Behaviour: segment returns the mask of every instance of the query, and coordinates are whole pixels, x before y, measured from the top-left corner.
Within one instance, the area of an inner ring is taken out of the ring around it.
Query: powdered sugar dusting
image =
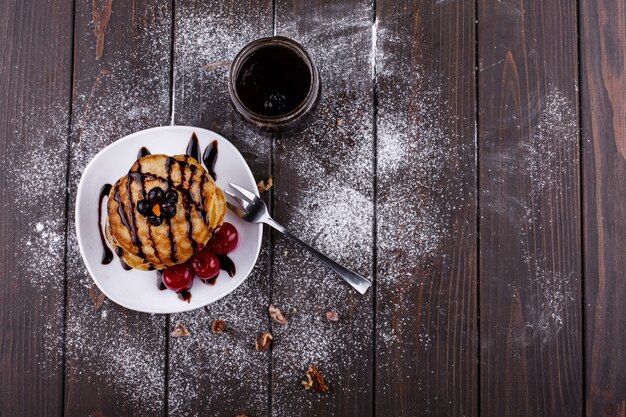
[[[531,188],[534,198],[534,206],[529,202],[521,202],[518,211],[524,226],[520,229],[521,245],[524,260],[529,270],[531,281],[535,288],[536,299],[529,300],[526,307],[526,316],[528,329],[533,329],[532,335],[539,335],[543,344],[552,341],[564,325],[569,311],[575,311],[572,303],[576,301],[574,296],[578,282],[573,266],[549,259],[550,254],[539,248],[529,251],[527,241],[535,236],[553,236],[557,231],[549,231],[554,228],[561,228],[560,220],[545,219],[546,213],[561,212],[559,206],[562,195],[570,193],[577,197],[579,192],[571,187],[577,183],[577,178],[572,178],[572,173],[578,173],[577,116],[574,104],[559,90],[551,84],[538,107],[537,120],[528,143],[523,143],[521,152],[526,155],[524,167],[530,180]]]
[[[228,3],[223,3],[223,7],[214,7],[215,4],[181,4],[177,6],[175,48],[174,96],[172,105],[177,109],[186,108],[186,110],[172,115],[172,123],[202,125],[198,123],[199,116],[208,113],[207,109],[216,106],[231,106],[228,102],[227,75],[232,59],[243,46],[255,39],[264,35],[269,36],[271,32],[271,13],[259,9],[260,5],[244,6],[234,11]],[[199,107],[197,111],[189,108],[190,102]]]
[[[467,205],[461,181],[449,173],[462,172],[474,149],[459,149],[449,125],[466,122],[446,113],[445,78],[436,72],[376,51],[400,48],[410,37],[393,34],[371,21],[371,2],[349,9],[331,4],[324,17],[310,16],[310,23],[279,13],[273,32],[295,37],[309,49],[322,72],[324,91],[317,115],[299,136],[275,140],[275,161],[283,171],[276,192],[279,220],[302,239],[363,274],[371,277],[374,215],[373,154],[378,154],[378,216],[379,284],[393,289],[386,300],[379,299],[379,349],[394,349],[400,361],[377,364],[386,371],[393,364],[408,375],[418,364],[406,354],[404,343],[416,343],[428,350],[439,342],[426,321],[421,322],[401,292],[423,284],[419,273],[436,259],[446,261],[440,250],[451,235],[460,232],[450,225],[454,213]],[[207,108],[176,113],[190,103],[201,103],[208,108],[228,103],[226,84],[228,66],[237,51],[271,25],[268,10],[234,10],[227,5],[212,10],[177,14],[173,95],[169,97],[169,27],[160,19],[144,21],[136,34],[134,54],[108,47],[97,72],[86,77],[90,66],[77,61],[72,134],[68,250],[69,308],[67,328],[68,383],[88,383],[118,394],[120,408],[127,404],[150,413],[163,409],[165,378],[164,338],[169,332],[162,316],[135,315],[106,300],[100,308],[91,301],[97,292],[82,263],[77,246],[72,209],[80,173],[96,152],[116,139],[134,131],[165,123],[200,124],[198,114],[212,114]],[[269,255],[265,246],[253,275],[235,293],[206,309],[172,316],[171,323],[184,322],[192,336],[170,340],[170,414],[183,415],[219,408],[236,414],[267,415],[271,353],[274,359],[275,416],[290,415],[293,404],[309,409],[346,393],[353,397],[370,389],[370,380],[355,380],[360,375],[369,375],[371,297],[360,298],[304,251],[280,237],[275,241],[275,303],[289,319],[289,325],[271,324],[267,318]],[[66,114],[66,109],[37,107],[24,117],[26,126],[39,126],[28,134],[41,140],[27,140],[33,170],[22,170],[22,161],[4,157],[8,186],[14,188],[15,204],[33,216],[24,221],[30,233],[16,237],[22,251],[10,278],[19,271],[42,297],[57,297],[63,289],[62,266],[66,228],[62,206],[47,205],[65,182],[66,148],[49,146],[67,135],[67,121],[48,114]],[[563,149],[576,151],[576,115],[574,103],[552,85],[533,116],[530,140],[519,145],[523,167],[502,165],[502,169],[519,169],[527,175],[534,198],[555,198],[546,204],[561,204],[561,192],[577,193],[565,179],[578,163],[578,153],[560,154]],[[540,253],[527,251],[527,240],[561,224],[541,217],[540,209],[520,200],[506,200],[500,208],[525,226],[519,236],[536,295],[524,308],[526,324],[545,345],[563,327],[577,291],[578,276]],[[316,364],[332,387],[325,397],[303,391],[300,383],[310,362]],[[53,317],[44,326],[43,339],[51,358],[61,355],[60,323]],[[373,149],[371,80],[377,78],[387,93],[379,95],[378,148]],[[274,337],[272,353],[254,351],[254,336],[270,327]],[[256,134],[244,134],[235,140],[252,151],[260,145]],[[226,321],[226,332],[216,335],[209,329],[214,318]],[[77,33],[78,46],[94,43],[93,33]],[[20,139],[8,141],[8,155],[20,154]],[[339,311],[340,321],[331,324],[324,318],[328,309]],[[93,364],[90,379],[82,367]],[[156,17],[169,7],[163,2]],[[44,367],[52,361],[38,358]],[[441,305],[438,314],[448,314]],[[219,385],[211,377],[219,374]]]
[[[316,113],[301,133],[275,141],[276,180],[275,197],[276,218],[294,234],[338,261],[368,277],[372,277],[373,213],[373,132],[371,56],[366,52],[371,50],[372,35],[371,4],[363,2],[348,9],[339,5],[328,5],[322,15],[310,14],[306,20],[292,16],[290,11],[277,7],[278,33],[296,39],[310,52],[322,76],[322,96]],[[345,398],[369,398],[371,337],[371,291],[365,296],[360,296],[305,251],[281,237],[275,240],[273,301],[288,317],[288,326],[273,324],[274,387],[280,387],[281,394],[273,398],[273,416],[298,415],[315,407]],[[331,386],[329,394],[319,395],[304,390],[301,383],[310,364],[315,364]],[[341,318],[338,323],[330,323],[325,319],[326,310],[337,310]],[[334,415],[339,411],[327,408],[327,415]],[[369,376],[357,381],[362,374]]]
[[[517,233],[516,247],[519,251],[522,261],[516,266],[527,270],[528,282],[521,283],[517,289],[510,283],[510,292],[519,291],[522,303],[524,323],[527,328],[524,343],[539,339],[540,344],[553,343],[562,328],[576,322],[575,296],[579,280],[576,264],[569,255],[575,256],[579,249],[576,204],[571,203],[578,200],[578,139],[577,112],[574,103],[556,86],[549,84],[546,93],[534,95],[535,101],[528,116],[531,127],[526,138],[521,138],[518,143],[504,140],[494,155],[490,156],[491,170],[498,174],[486,176],[487,180],[496,183],[490,186],[497,190],[503,177],[514,186],[529,191],[529,196],[503,192],[497,198],[487,197],[482,206],[487,208],[491,217],[498,216],[509,222],[511,233]],[[491,189],[485,186],[483,191],[487,196]],[[511,123],[522,123],[512,118]]]
[[[16,245],[23,253],[16,259],[21,278],[29,283],[43,295],[55,289],[62,289],[64,285],[62,261],[64,257],[65,239],[64,205],[51,203],[64,200],[65,169],[60,168],[65,166],[67,155],[67,134],[68,128],[67,119],[63,117],[68,111],[62,106],[56,105],[49,107],[35,107],[25,114],[22,121],[15,120],[11,123],[18,127],[22,123],[21,129],[13,132],[14,138],[8,142],[9,148],[1,159],[6,167],[7,185],[12,191],[13,207],[19,208],[20,213],[29,213],[24,229],[32,232],[16,236]],[[13,155],[23,155],[26,159]],[[27,132],[21,131],[26,126]],[[62,144],[53,146],[49,144]],[[22,135],[26,136],[21,140]]]
[[[371,49],[370,54],[371,74],[375,83],[376,71],[376,58],[378,30],[378,22],[377,16],[372,24],[371,31]]]
[[[177,416],[202,415],[203,411],[221,409],[226,414],[267,415],[269,403],[270,352],[255,352],[254,341],[259,332],[268,329],[269,280],[268,249],[264,244],[253,272],[239,288],[222,300],[197,311],[172,315],[171,323],[183,322],[192,335],[188,337],[170,339],[169,393],[168,398],[170,413]],[[254,168],[254,159],[269,159],[270,140],[242,126],[244,122],[231,113],[227,85],[229,66],[236,53],[247,43],[262,36],[271,34],[271,10],[263,10],[259,4],[233,9],[229,3],[178,2],[176,12],[174,55],[175,59],[173,104],[175,112],[172,117],[172,123],[201,126],[219,132],[234,143]],[[211,323],[217,319],[225,321],[226,329],[217,335],[211,331]],[[267,167],[260,164],[263,179],[268,177]]]
[[[28,320],[25,325],[37,336],[32,340],[39,345],[31,350],[37,354],[36,360],[48,381],[55,384],[62,361],[62,333],[64,278],[65,226],[65,169],[67,154],[68,128],[67,108],[63,98],[52,104],[45,102],[52,101],[53,95],[64,96],[59,92],[49,91],[50,80],[35,80],[42,83],[37,95],[45,99],[34,98],[24,104],[22,95],[17,96],[16,109],[25,109],[23,114],[9,120],[5,148],[0,157],[3,167],[4,194],[11,199],[3,209],[3,215],[12,222],[15,229],[5,229],[7,245],[4,269],[6,282],[17,282],[26,289],[18,291],[21,298],[13,299],[9,292],[4,294],[14,302],[23,303],[23,315]],[[23,233],[14,234],[18,230]]]
[[[552,187],[559,186],[565,186],[570,183],[562,182],[561,178],[565,178],[571,171],[571,167],[578,165],[578,152],[574,152],[578,138],[577,133],[577,115],[573,103],[554,86],[549,86],[549,90],[543,99],[539,110],[538,119],[531,134],[531,139],[530,143],[522,145],[526,156],[526,168],[532,181],[532,188],[534,193],[538,194]],[[564,149],[573,151],[567,155],[560,154]]]
[[[202,410],[222,409],[233,415],[266,415],[268,411],[269,351],[259,352],[255,351],[255,338],[261,331],[270,329],[267,311],[267,287],[268,283],[267,266],[268,252],[264,245],[257,264],[251,275],[240,287],[227,297],[200,310],[172,315],[171,323],[183,322],[192,336],[184,338],[171,338],[170,343],[170,383],[169,406],[171,414],[178,416],[202,415]],[[211,323],[217,319],[224,321],[226,329],[220,333],[212,333]],[[197,378],[202,378],[202,385],[198,384]],[[196,406],[190,407],[190,402]]]
[[[538,336],[543,344],[553,340],[555,336],[562,328],[569,308],[575,300],[574,295],[574,288],[577,283],[573,271],[562,272],[546,268],[545,260],[536,260],[530,266],[532,273],[532,282],[535,286],[537,293],[537,301],[528,303],[525,310],[527,331],[532,329],[532,334]]]
[[[371,253],[373,214],[373,192],[371,179],[373,175],[373,153],[372,102],[370,77],[357,72],[352,75],[357,79],[363,79],[362,85],[348,85],[344,83],[346,66],[339,66],[336,62],[355,62],[355,68],[368,69],[369,57],[354,49],[356,45],[371,45],[371,25],[369,9],[365,4],[363,10],[357,7],[349,13],[334,19],[314,19],[311,25],[317,28],[298,37],[291,21],[287,18],[280,33],[296,38],[311,52],[321,73],[324,89],[316,115],[302,132],[293,137],[276,140],[276,156],[282,169],[288,170],[282,176],[288,176],[298,183],[298,196],[291,201],[290,195],[278,189],[276,197],[282,203],[290,205],[290,219],[281,219],[302,238],[327,252],[331,256],[341,261],[353,261],[356,253],[367,254]],[[329,33],[338,33],[331,46],[326,41]]]
[[[468,326],[460,310],[464,308],[465,291],[471,291],[471,278],[458,275],[457,262],[463,262],[463,254],[451,252],[450,248],[465,250],[475,232],[475,223],[472,210],[474,202],[470,197],[475,186],[475,178],[471,175],[475,162],[475,145],[465,135],[472,131],[464,127],[473,125],[473,115],[462,116],[458,103],[449,103],[450,88],[463,88],[446,74],[438,71],[439,65],[429,56],[421,56],[422,50],[433,46],[429,34],[415,34],[422,27],[400,26],[390,16],[388,21],[377,23],[378,54],[376,60],[378,102],[377,119],[377,244],[378,249],[376,319],[376,350],[381,353],[377,359],[378,390],[390,396],[420,395],[420,404],[441,405],[447,394],[433,389],[429,384],[444,375],[462,377],[462,367],[455,369],[455,361],[448,356],[451,332],[462,334],[455,343],[457,349],[464,349],[471,343]],[[430,375],[428,368],[435,354],[441,364],[437,375]],[[393,384],[385,384],[379,381],[397,381],[405,377],[408,389],[403,392]],[[454,279],[465,288],[453,295]],[[425,407],[425,414],[437,412]],[[407,46],[406,39],[413,39],[411,46]]]
[[[421,294],[417,287],[426,286],[423,292],[436,291],[429,287],[431,273],[425,273],[436,262],[449,262],[441,248],[456,233],[450,223],[453,214],[469,203],[465,200],[459,178],[454,178],[453,173],[458,172],[461,159],[453,150],[452,134],[449,130],[451,116],[442,111],[446,104],[436,74],[426,76],[421,73],[422,69],[414,67],[413,79],[422,80],[414,85],[403,85],[408,91],[405,96],[417,98],[414,102],[397,99],[397,92],[379,96],[378,137],[378,236],[377,240],[379,259],[377,280],[384,289],[378,299],[377,349],[396,352],[388,358],[396,357],[401,359],[378,361],[379,371],[392,375],[397,372],[408,376],[417,374],[419,366],[412,355],[417,344],[421,350],[428,350],[437,343],[433,323],[415,311],[415,304],[404,299],[406,294]],[[388,68],[379,68],[381,82],[387,82],[387,77],[393,77]],[[435,302],[422,306],[435,314],[441,307]],[[450,320],[454,320],[447,311],[439,311]],[[421,392],[423,381],[417,380],[417,387]]]
[[[68,372],[68,378],[102,386],[107,385],[109,391],[116,392],[120,408],[127,404],[149,412],[157,412],[162,409],[165,382],[164,339],[163,316],[142,315],[141,319],[129,325],[127,311],[106,300],[101,311],[97,311],[91,302],[81,305],[72,304],[67,325],[67,353],[69,358],[80,358],[81,364],[98,364],[90,367],[88,379],[79,376],[83,371],[79,367],[71,366]],[[159,335],[154,338],[148,338],[144,335]],[[93,380],[90,376],[96,376],[98,380]],[[113,314],[109,314],[109,310],[115,310]]]
[[[27,255],[17,261],[22,275],[28,279],[34,288],[40,289],[44,294],[51,286],[55,286],[55,281],[60,281],[61,288],[64,280],[58,278],[62,275],[62,271],[48,268],[63,259],[64,255],[65,239],[65,234],[63,230],[65,225],[64,221],[48,218],[42,218],[41,222],[37,222],[32,228],[33,232],[19,237],[19,245],[22,249],[22,254]]]
[[[68,224],[68,298],[69,305],[66,342],[67,346],[67,377],[70,384],[88,384],[90,389],[107,391],[109,400],[114,392],[120,407],[157,412],[163,409],[165,378],[165,340],[164,317],[133,313],[106,300],[101,307],[96,303],[99,293],[85,269],[76,240],[73,210],[78,182],[84,168],[94,155],[107,145],[129,133],[150,127],[168,123],[170,102],[169,87],[170,49],[171,45],[170,2],[151,4],[143,11],[152,18],[130,19],[134,14],[125,14],[130,20],[121,22],[114,11],[111,18],[110,31],[125,31],[133,41],[132,47],[106,45],[101,61],[78,61],[75,67],[74,100],[70,170],[70,206]],[[91,31],[77,31],[77,50],[89,49],[95,42]],[[90,379],[89,375],[96,375],[98,380]],[[115,37],[107,35],[109,42]],[[89,372],[84,371],[86,366],[90,366]]]
[[[422,86],[408,86],[409,96],[420,98],[418,103],[411,103],[397,111],[379,111],[378,132],[378,175],[381,191],[379,201],[379,248],[385,253],[402,252],[407,261],[423,263],[436,256],[448,232],[450,212],[457,209],[464,203],[457,184],[455,188],[444,186],[456,179],[444,177],[453,171],[459,162],[451,151],[452,143],[448,130],[449,116],[441,113],[442,104],[445,105],[440,87],[430,87],[438,84],[429,79]],[[400,262],[397,267],[390,267],[378,278],[394,280],[413,276],[413,267]],[[381,107],[395,105],[384,100],[396,101],[394,96],[381,97]],[[395,238],[398,229],[414,235],[400,239]],[[399,178],[411,178],[411,189],[403,189],[407,184]],[[444,207],[442,201],[448,201],[450,206]],[[406,240],[414,243],[407,246]]]
[[[399,280],[411,280],[415,278],[415,270],[429,264],[431,260],[441,256],[440,249],[447,237],[451,235],[450,222],[452,214],[468,204],[463,193],[465,186],[454,174],[461,171],[461,165],[473,151],[468,147],[464,156],[459,146],[450,129],[455,117],[445,111],[447,104],[441,85],[442,78],[433,72],[424,75],[424,69],[418,66],[401,64],[401,68],[395,68],[388,60],[381,60],[378,70],[381,84],[392,91],[379,96],[378,131],[378,173],[380,194],[378,206],[379,226],[378,245],[383,261],[379,280],[386,280],[390,283]],[[390,84],[398,71],[410,73],[410,84],[399,86]],[[398,238],[397,234],[399,230],[408,235]]]

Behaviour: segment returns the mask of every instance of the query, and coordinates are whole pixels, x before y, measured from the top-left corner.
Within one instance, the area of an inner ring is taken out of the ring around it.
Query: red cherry
[[[207,250],[199,250],[191,259],[189,263],[190,264],[194,274],[198,277],[204,279],[212,278],[219,274],[220,268],[220,264],[218,259],[216,255],[212,253]]]
[[[216,254],[227,254],[233,251],[238,246],[238,233],[235,227],[229,223],[223,223],[222,226],[217,229],[212,237],[207,244],[208,250]]]
[[[190,267],[185,264],[180,265],[176,265],[168,268],[163,271],[162,278],[164,285],[169,289],[178,293],[188,290],[192,287],[194,278],[193,272]]]

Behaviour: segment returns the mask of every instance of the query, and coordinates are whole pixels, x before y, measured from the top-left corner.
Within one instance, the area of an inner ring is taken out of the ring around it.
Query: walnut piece
[[[217,319],[212,322],[212,326],[211,326],[213,334],[214,333],[220,333],[225,330],[225,325],[224,321]]]
[[[326,318],[328,322],[338,322],[339,320],[339,315],[336,311],[332,310],[328,310],[326,313]]]
[[[268,312],[270,317],[276,322],[280,324],[284,325],[288,324],[288,321],[284,316],[280,310],[272,304],[270,304],[268,308]]]
[[[173,330],[170,334],[173,337],[187,337],[191,335],[185,326],[185,325],[179,322],[180,323],[177,323]]]
[[[262,180],[257,183],[257,187],[259,192],[262,193],[267,191],[272,188],[273,184],[273,177],[270,176],[266,182]]]
[[[265,331],[261,333],[260,333],[255,342],[256,350],[260,352],[268,349],[270,345],[273,338],[270,332]]]
[[[324,393],[329,390],[329,386],[325,381],[323,376],[313,364],[311,364],[307,372],[306,371],[307,380],[302,382],[305,389],[313,391],[319,393]]]

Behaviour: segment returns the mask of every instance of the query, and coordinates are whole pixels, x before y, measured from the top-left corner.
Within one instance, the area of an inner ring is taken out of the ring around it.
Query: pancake
[[[198,161],[187,155],[170,156],[160,154],[146,156],[137,160],[126,175],[116,182],[110,191],[107,207],[106,237],[122,260],[130,267],[141,270],[158,270],[185,262],[194,254],[199,245],[205,245],[214,232],[223,222],[226,211],[226,204],[223,192],[215,183]],[[150,224],[147,216],[140,214],[137,208],[139,201],[147,199],[148,192],[157,187],[165,191],[172,190],[177,191],[176,213],[170,218],[163,218],[163,223],[157,226]]]

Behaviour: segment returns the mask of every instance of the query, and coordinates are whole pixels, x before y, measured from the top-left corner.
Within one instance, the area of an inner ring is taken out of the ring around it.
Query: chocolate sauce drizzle
[[[137,256],[143,259],[147,259],[142,249],[142,243],[140,239],[138,234],[136,221],[134,213],[134,207],[133,200],[131,194],[131,187],[134,177],[130,176],[126,183],[126,192],[129,198],[128,199],[130,207],[129,208],[129,219],[131,227],[132,234],[131,239],[132,243],[136,246],[138,251]],[[145,194],[143,190],[143,181],[140,180],[140,185],[142,189],[142,195]],[[138,163],[138,170],[141,170],[141,165]]]
[[[203,154],[203,161],[206,168],[209,174],[213,178],[214,182],[216,180],[215,165],[217,159],[218,153],[218,143],[215,139],[205,150]]]
[[[199,195],[200,199],[200,204],[201,208],[200,213],[203,219],[203,222],[206,223],[207,217],[207,212],[205,207],[205,203],[204,194],[202,191],[203,190],[206,183],[206,177],[202,175],[200,185],[200,191]]]
[[[101,262],[104,265],[108,264],[112,261],[113,257],[113,253],[109,248],[106,242],[102,228],[101,224],[102,220],[102,205],[104,197],[108,196],[111,190],[112,185],[107,183],[108,184],[103,185],[100,192],[98,207],[98,228],[103,249],[103,254]]]
[[[146,156],[151,155],[150,151],[144,146],[139,151],[137,157],[137,159],[139,159]]]
[[[193,158],[197,161],[200,162],[200,158],[199,141],[194,131],[190,140],[187,147],[186,152],[187,155]]]
[[[146,176],[141,174],[141,172],[129,172],[130,182],[134,180],[138,182],[140,186],[140,190],[141,198],[144,199],[146,198],[146,192],[145,187],[144,180]],[[148,225],[148,232],[149,238],[153,252],[160,261],[160,257],[158,253],[158,249],[152,237],[151,225]],[[149,266],[149,270],[153,270],[155,266],[150,263]],[[141,170],[141,163],[137,162],[139,171]]]
[[[192,248],[195,253],[196,248],[197,250],[198,245],[193,236],[193,223],[191,217],[191,208],[190,201],[193,201],[190,191],[191,187],[193,184],[193,178],[197,170],[195,165],[190,165],[190,179],[184,178],[184,180],[188,183],[187,192],[187,198],[183,198],[183,203],[185,211],[185,217],[187,225],[187,235],[188,239],[191,243]],[[202,191],[200,191],[200,195],[202,195]]]
[[[230,277],[234,276],[236,272],[236,268],[234,262],[226,255],[219,255],[219,254],[215,256],[217,256],[220,263],[220,269],[226,271]]]
[[[192,295],[190,291],[186,290],[179,292],[178,293],[178,298],[189,303],[191,299]]]
[[[170,242],[170,253],[171,251],[170,258],[173,264],[177,263],[176,252],[177,248],[172,229],[171,223],[171,219],[167,218],[168,232],[168,238]],[[176,161],[176,159],[172,157],[168,157],[165,162],[166,172],[167,173],[166,177],[168,185],[168,188],[172,188],[173,184],[171,176],[172,172],[171,173],[172,166]]]
[[[157,280],[157,288],[161,291],[166,290],[167,288],[163,282],[162,276],[163,272],[163,270],[158,270],[157,272],[156,270]]]
[[[119,187],[117,186],[116,185],[114,195],[114,199],[118,204],[118,215],[124,227],[128,228],[128,222],[126,218],[126,214],[123,208],[121,200],[121,197],[119,193]]]
[[[204,284],[211,285],[215,285],[217,279],[219,275],[219,274],[211,278],[205,279],[201,279],[201,280]]]
[[[116,253],[119,258],[122,268],[127,271],[133,269],[129,266],[128,266],[126,262],[122,259],[123,253],[124,253],[122,249],[118,247],[117,249],[116,247]]]

